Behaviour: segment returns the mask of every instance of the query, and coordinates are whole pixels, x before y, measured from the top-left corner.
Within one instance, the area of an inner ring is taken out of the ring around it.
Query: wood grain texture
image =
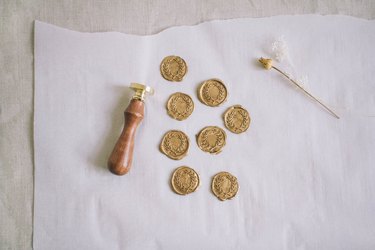
[[[144,102],[134,99],[133,98],[124,113],[125,119],[124,127],[120,136],[116,143],[114,148],[109,158],[108,163],[108,167],[110,171],[114,174],[118,175],[122,175],[126,174],[130,170],[132,163],[133,158],[134,142],[136,132],[139,125],[143,119],[144,115]]]

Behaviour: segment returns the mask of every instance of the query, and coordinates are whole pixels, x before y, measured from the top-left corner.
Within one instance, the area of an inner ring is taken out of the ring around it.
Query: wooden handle
[[[124,113],[125,117],[125,121],[123,129],[121,135],[117,141],[108,161],[108,167],[110,171],[114,174],[119,175],[124,175],[130,170],[132,162],[133,156],[134,140],[136,131],[138,126],[143,119],[144,115],[144,102],[133,98]]]

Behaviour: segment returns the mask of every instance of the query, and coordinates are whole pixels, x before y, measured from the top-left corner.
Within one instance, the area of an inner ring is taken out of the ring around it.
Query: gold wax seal
[[[194,192],[198,187],[200,183],[200,180],[198,175],[195,170],[191,168],[186,166],[183,166],[178,168],[173,172],[171,180],[171,184],[173,189],[177,194],[184,195]]]
[[[167,109],[168,115],[169,115],[173,118],[180,121],[187,119],[192,113],[194,109],[194,104],[192,99],[189,95],[182,93],[178,92],[173,94],[169,97],[167,104]]]
[[[199,148],[203,151],[207,152],[211,154],[216,154],[220,153],[223,147],[225,146],[226,142],[226,134],[224,130],[216,126],[209,126],[202,129],[197,136],[197,143]]]
[[[221,80],[217,79],[210,79],[203,82],[198,91],[198,96],[200,101],[205,104],[212,107],[217,106],[221,104],[226,101],[228,93],[226,88],[224,84]]]
[[[233,198],[237,193],[238,191],[239,186],[237,180],[237,178],[231,174],[227,172],[220,172],[213,177],[212,184],[211,188],[214,195],[222,201]]]
[[[164,136],[160,145],[160,149],[164,154],[170,158],[175,160],[179,160],[183,158],[187,153],[189,148],[189,139],[187,135],[181,131],[175,130],[169,130]]]
[[[183,80],[183,78],[187,72],[187,67],[186,63],[181,57],[177,56],[166,56],[162,61],[160,67],[161,74],[166,80],[170,81],[179,82]]]
[[[235,105],[231,107],[224,113],[224,123],[227,129],[228,128],[231,132],[239,134],[246,131],[249,127],[251,119],[249,114],[248,111],[241,106],[239,105]]]

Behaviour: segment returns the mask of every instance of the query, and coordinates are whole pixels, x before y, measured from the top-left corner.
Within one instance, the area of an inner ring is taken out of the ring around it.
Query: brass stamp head
[[[135,93],[132,98],[133,99],[137,99],[143,101],[144,101],[146,94],[153,95],[154,93],[154,89],[151,87],[143,84],[137,83],[131,83],[130,88],[134,90],[135,92]]]

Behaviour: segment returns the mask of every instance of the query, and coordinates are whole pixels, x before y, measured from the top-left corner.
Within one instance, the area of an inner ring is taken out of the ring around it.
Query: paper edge
[[[186,28],[190,28],[208,25],[214,24],[220,22],[230,22],[238,20],[242,21],[251,19],[256,20],[268,19],[273,18],[291,18],[304,17],[315,18],[319,17],[328,18],[335,18],[350,19],[358,22],[359,21],[371,23],[375,23],[375,19],[368,19],[351,16],[348,15],[336,14],[325,15],[321,14],[298,14],[294,15],[279,15],[264,17],[243,17],[237,18],[215,19],[209,20],[190,25],[180,25],[168,27],[154,33],[150,34],[134,34],[117,31],[113,30],[92,32],[80,31],[74,30],[56,25],[35,19],[34,22],[34,37],[35,35],[35,30],[37,25],[43,25],[48,26],[55,29],[59,29],[76,33],[83,34],[105,34],[109,33],[118,34],[124,35],[129,37],[138,38],[152,37],[177,29],[185,27]]]

